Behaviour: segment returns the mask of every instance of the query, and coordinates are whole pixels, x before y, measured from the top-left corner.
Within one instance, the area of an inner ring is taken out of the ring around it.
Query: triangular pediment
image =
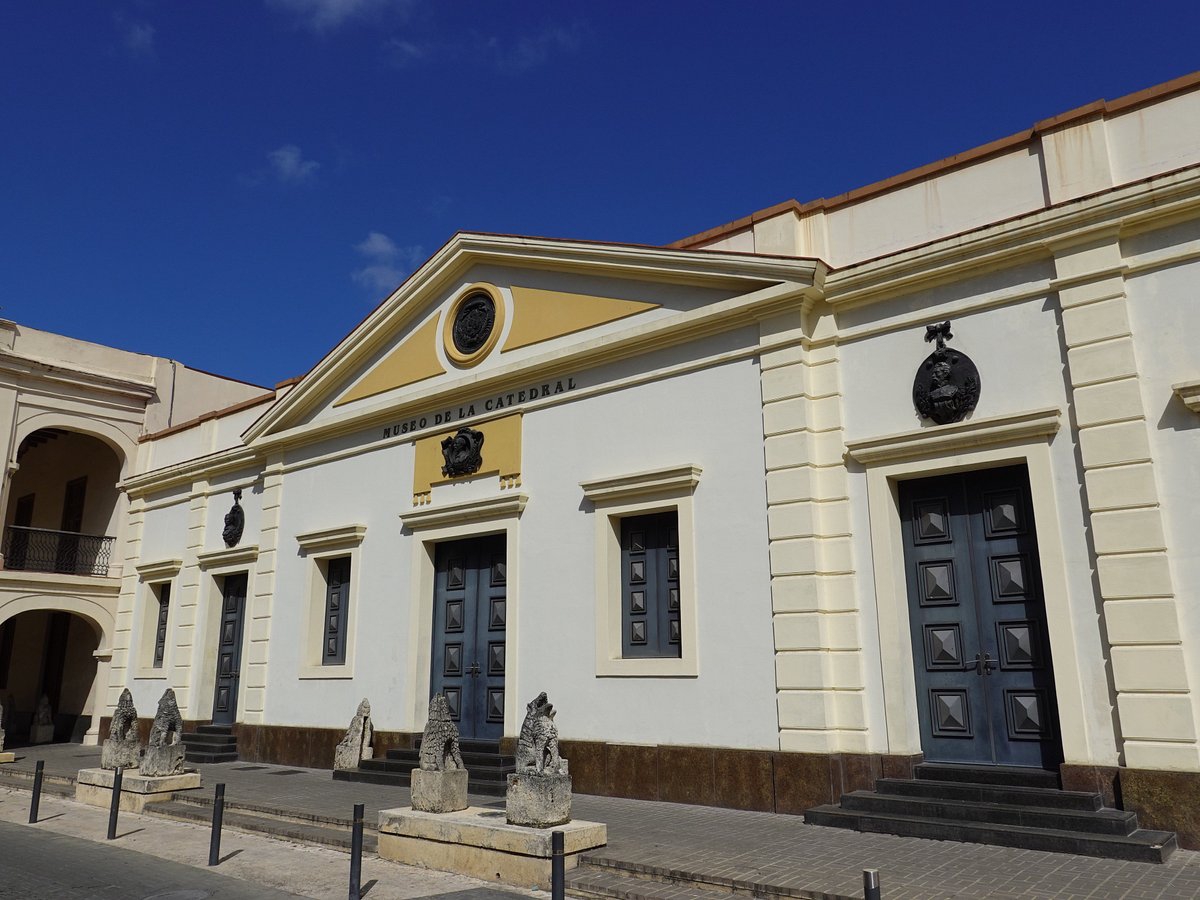
[[[459,234],[393,293],[244,434],[247,443],[264,443],[344,429],[346,422],[379,419],[418,402],[429,402],[542,372],[565,358],[589,365],[608,348],[679,320],[680,325],[782,283],[798,291],[810,288],[819,262],[730,254],[464,234]]]

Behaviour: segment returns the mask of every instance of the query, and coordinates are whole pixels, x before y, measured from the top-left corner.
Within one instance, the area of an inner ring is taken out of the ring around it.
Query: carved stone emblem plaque
[[[452,332],[453,344],[458,351],[466,356],[473,354],[480,350],[488,340],[495,325],[496,317],[495,301],[487,293],[480,291],[470,295],[458,306],[454,320]]]
[[[913,387],[913,404],[920,415],[938,424],[948,424],[960,421],[976,407],[980,392],[980,376],[974,363],[966,354],[946,348],[946,342],[952,338],[950,321],[926,326],[925,341],[936,341],[936,348],[923,362],[917,372]]]
[[[443,440],[441,446],[445,464],[442,468],[442,476],[452,478],[473,474],[482,467],[481,449],[484,442],[484,433],[465,426],[458,430],[456,434]]]
[[[240,507],[241,489],[233,490],[234,504],[224,518],[224,526],[222,534],[223,541],[227,547],[234,547],[240,540],[243,533],[245,522],[244,510]]]

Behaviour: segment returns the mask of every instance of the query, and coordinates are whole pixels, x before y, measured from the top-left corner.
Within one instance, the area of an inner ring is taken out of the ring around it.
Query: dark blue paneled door
[[[900,492],[911,628],[923,751],[930,761],[1053,767],[1062,761],[1053,676],[1028,479],[1025,467],[1016,466],[902,482]]]
[[[502,535],[438,544],[436,558],[431,685],[431,694],[442,693],[463,738],[497,740],[502,737],[504,724],[505,638],[507,614],[506,591],[506,538]]]
[[[212,723],[217,724],[233,724],[236,720],[237,701],[244,614],[248,577],[246,573],[224,576],[222,588],[222,606],[218,639],[216,679]]]

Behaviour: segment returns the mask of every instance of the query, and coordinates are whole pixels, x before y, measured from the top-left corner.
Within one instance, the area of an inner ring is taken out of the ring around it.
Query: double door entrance
[[[431,686],[431,694],[444,693],[451,715],[464,739],[498,740],[503,736],[506,653],[505,638],[507,614],[506,587],[506,538],[501,535],[438,544],[436,551]]]
[[[900,492],[907,584],[922,745],[927,761],[1054,767],[1062,760],[1053,675],[1028,478],[1024,467],[1016,466],[902,482]]]
[[[218,636],[216,677],[212,720],[213,724],[232,725],[236,720],[243,625],[248,579],[247,573],[226,575],[222,580],[222,601]]]

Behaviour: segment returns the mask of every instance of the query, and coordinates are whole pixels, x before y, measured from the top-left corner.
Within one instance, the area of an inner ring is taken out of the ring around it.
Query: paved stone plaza
[[[715,896],[727,889],[791,897],[861,897],[861,870],[868,867],[880,869],[884,900],[904,898],[1200,898],[1200,853],[1179,850],[1163,865],[1122,862],[1035,851],[870,834],[805,825],[799,817],[576,794],[573,815],[608,824],[609,845],[590,856],[605,868],[589,867],[569,874],[569,886],[626,898],[635,887],[638,895],[656,900],[681,900]],[[407,789],[333,781],[329,771],[239,762],[198,766],[203,776],[202,797],[209,798],[217,781],[226,783],[227,822],[232,823],[239,809],[267,811],[310,821],[313,829],[347,836],[353,804],[365,803],[367,824],[376,822],[379,809],[408,805]],[[19,761],[3,768],[3,784],[27,784],[37,758],[45,759],[48,776],[72,778],[78,769],[97,764],[99,749],[73,745],[56,745],[18,752]],[[686,872],[708,886],[659,883],[643,878],[630,882],[632,873],[655,875]],[[289,823],[262,818],[258,826],[302,838]],[[472,798],[476,805],[502,804],[495,798]],[[208,809],[195,808],[201,819]]]

